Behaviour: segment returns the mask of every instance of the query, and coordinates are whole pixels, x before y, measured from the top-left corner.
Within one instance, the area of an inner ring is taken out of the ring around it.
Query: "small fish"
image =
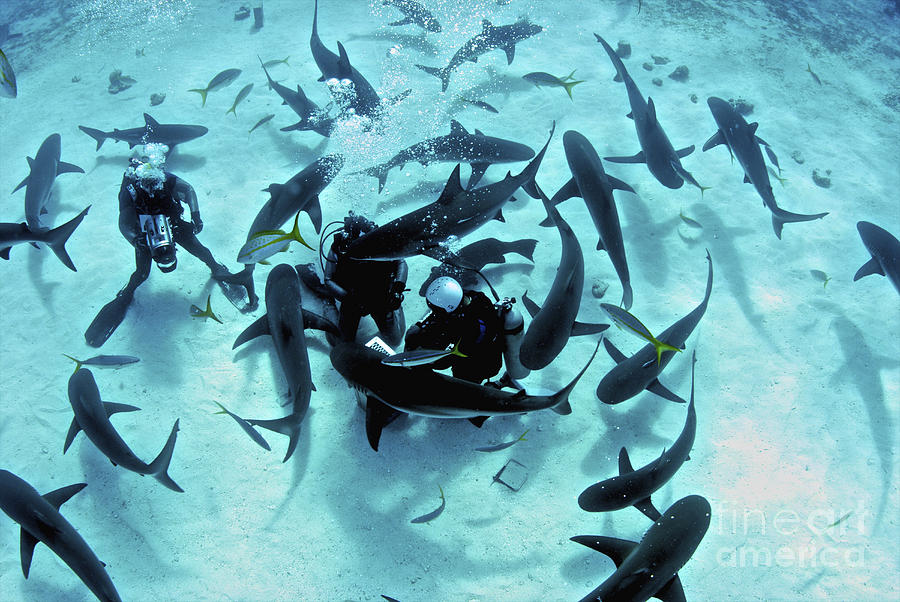
[[[666,350],[670,351],[681,352],[682,350],[666,343],[662,342],[655,338],[645,326],[634,316],[626,310],[610,304],[601,303],[601,307],[609,316],[616,325],[620,329],[629,331],[646,340],[652,344],[656,349],[657,355],[657,363],[659,364],[662,352]]]
[[[226,414],[233,418],[244,431],[259,445],[268,451],[272,451],[266,440],[259,434],[249,422],[237,415],[231,412],[220,403],[218,402],[214,402],[222,409],[214,414]]]
[[[787,178],[783,178],[777,173],[775,171],[771,166],[767,166],[767,168],[770,174],[783,186],[787,180]]]
[[[297,241],[308,248],[313,249],[300,235],[298,223],[300,212],[298,211],[295,217],[292,231],[287,233],[281,230],[265,230],[252,234],[239,251],[237,261],[244,264],[252,264],[257,263],[281,251],[286,250],[291,241]]]
[[[248,132],[248,136],[253,131],[259,127],[263,125],[273,119],[275,115],[273,114],[269,114],[258,121]]]
[[[526,429],[519,438],[511,441],[492,446],[476,448],[476,451],[485,452],[491,452],[500,451],[508,448],[516,444],[517,442],[526,440],[525,436],[530,429]]]
[[[190,308],[190,315],[195,318],[210,318],[221,324],[223,323],[213,312],[211,308],[211,296],[208,296],[207,302],[205,310],[201,310],[198,306],[192,304]]]
[[[202,100],[202,106],[205,106],[206,99],[209,92],[223,88],[227,86],[235,80],[241,73],[240,69],[233,68],[222,71],[211,80],[206,88],[202,89],[193,89],[187,90],[201,94]]]
[[[279,64],[284,64],[289,66],[288,60],[290,57],[290,55],[283,59],[266,61],[263,65],[267,69]]]
[[[774,164],[777,169],[779,174],[781,173],[781,169],[778,161],[777,156],[769,145],[765,143],[763,143],[767,155],[771,163]]]
[[[683,211],[678,214],[681,219],[687,226],[698,229],[702,229],[703,226],[697,221],[683,214]]]
[[[461,101],[495,114],[500,112],[494,107],[486,102],[478,100],[473,100],[464,98],[460,98]]]
[[[823,288],[827,287],[827,283],[832,279],[824,272],[816,269],[811,269],[810,273],[813,278],[819,281],[823,282]]]
[[[84,365],[100,367],[111,367],[116,368],[133,363],[140,362],[139,358],[133,356],[121,355],[98,355],[84,360],[80,360],[67,354],[62,354],[77,364],[73,373],[78,371]]]
[[[415,518],[410,521],[412,523],[425,523],[429,522],[439,516],[443,511],[445,507],[445,497],[442,488],[439,486],[441,501],[441,503],[439,507],[433,511],[423,515]]]
[[[526,80],[532,83],[537,87],[547,86],[551,87],[555,86],[564,88],[568,94],[569,98],[573,100],[572,93],[572,88],[576,85],[585,81],[583,80],[574,80],[573,76],[575,71],[573,70],[568,76],[561,78],[557,77],[545,72],[532,72],[521,77]]]
[[[0,49],[0,97],[16,98],[17,94],[17,86],[14,72],[5,54]]]
[[[823,84],[822,83],[819,77],[811,70],[811,67],[808,62],[807,70],[811,75],[814,81],[821,86]]]
[[[447,356],[454,355],[461,357],[466,357],[468,356],[458,351],[458,343],[450,350],[441,350],[419,349],[397,353],[382,359],[382,364],[396,366],[411,367],[427,365]]]
[[[230,109],[226,111],[226,115],[229,113],[233,113],[236,118],[236,113],[235,109],[238,104],[245,99],[252,89],[254,84],[250,83],[241,89],[237,95],[233,104]]]
[[[853,514],[853,511],[849,511],[841,517],[826,527],[827,528],[831,528],[836,526],[842,523],[843,522]]]

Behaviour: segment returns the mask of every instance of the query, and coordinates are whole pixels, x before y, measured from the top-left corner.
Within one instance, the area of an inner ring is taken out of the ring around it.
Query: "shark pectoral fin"
[[[499,208],[493,219],[501,222],[505,223],[505,219],[502,213],[502,208]]]
[[[675,152],[679,159],[684,158],[691,154],[695,148],[694,144],[689,146],[678,150]]]
[[[745,174],[743,179],[743,183],[747,183],[748,184],[752,183],[748,175]]]
[[[31,562],[33,557],[34,550],[39,540],[24,529],[23,527],[20,531],[20,556],[22,569],[24,577],[27,579],[29,575]]]
[[[77,483],[47,493],[41,496],[58,510],[61,506],[64,503],[84,488],[88,484],[84,483]]]
[[[607,174],[607,178],[611,186],[615,190],[620,190],[630,192],[636,194],[635,190],[627,183]]]
[[[65,173],[84,173],[84,170],[80,167],[76,165],[67,162],[59,161],[57,164],[57,175]]]
[[[365,424],[367,438],[373,450],[377,453],[382,429],[402,413],[388,406],[373,396],[367,396]]]
[[[65,440],[63,453],[65,454],[77,435],[81,428],[76,418],[73,418],[67,433],[66,440]]]
[[[651,520],[656,521],[661,518],[661,514],[652,502],[650,497],[650,495],[632,505],[639,510]]]
[[[678,575],[676,574],[669,582],[656,592],[653,597],[663,601],[664,602],[686,602],[684,591]]]
[[[482,178],[486,170],[491,165],[488,163],[471,163],[471,174],[466,189],[471,190]]]
[[[564,201],[574,197],[582,197],[581,192],[574,177],[568,180],[552,197],[550,200],[550,205],[555,206]],[[552,221],[549,217],[539,224],[545,226],[554,225]]]
[[[234,349],[246,342],[260,336],[270,334],[267,315],[265,314],[256,320],[237,337],[233,345],[232,349]]]
[[[639,151],[636,155],[630,156],[604,157],[604,160],[615,163],[646,163],[646,160],[643,151]]]
[[[536,314],[540,311],[540,307],[532,300],[527,296],[527,290],[522,296],[522,301],[524,306],[528,312],[531,317],[534,318]]]
[[[625,117],[633,120],[634,119],[633,114],[633,112],[629,112]],[[615,80],[614,78],[614,81],[621,81],[621,79]]]
[[[702,151],[704,152],[716,146],[721,145],[726,145],[727,147],[727,142],[721,130],[717,130],[715,134],[714,134],[706,141],[702,147]]]
[[[14,188],[11,194],[14,193],[28,184],[30,177],[30,173],[29,176],[26,176],[19,185]]]
[[[624,475],[629,473],[634,472],[634,469],[629,456],[625,447],[621,447],[618,458],[619,474]]]
[[[509,66],[513,62],[515,55],[515,44],[511,44],[504,48],[506,55]]]
[[[306,212],[314,226],[316,233],[320,233],[322,224],[322,213],[318,195],[315,195],[310,199],[305,208]]]
[[[0,258],[7,260],[9,260],[9,254],[11,247],[6,247],[1,249],[0,250]]]
[[[158,455],[149,466],[149,473],[153,475],[158,481],[171,490],[178,492],[183,492],[183,489],[175,483],[167,473],[174,449],[179,428],[179,420],[176,419],[166,443]]]
[[[468,418],[469,422],[478,428],[481,428],[486,420],[490,417],[487,416],[477,416],[479,417]]]
[[[884,276],[885,275],[880,263],[873,257],[873,258],[863,264],[855,274],[852,281],[856,281],[868,275],[876,274]]]
[[[570,336],[580,336],[596,334],[604,331],[609,328],[609,324],[589,323],[580,322],[576,320],[573,324],[570,334]]]
[[[668,389],[659,382],[658,379],[654,379],[646,388],[646,390],[656,394],[665,399],[678,403],[686,403],[686,400],[682,398]]]
[[[622,362],[627,359],[625,355],[617,348],[610,342],[608,338],[604,337],[603,342],[605,348],[612,359],[618,364]]]
[[[107,417],[111,416],[116,413],[123,412],[128,412],[139,411],[140,408],[126,404],[117,403],[113,402],[102,402],[107,414]]]
[[[638,544],[631,541],[611,537],[601,536],[586,536],[576,536],[569,539],[590,548],[607,556],[619,567]]]

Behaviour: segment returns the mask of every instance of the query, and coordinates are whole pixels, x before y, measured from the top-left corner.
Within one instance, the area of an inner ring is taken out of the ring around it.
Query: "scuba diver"
[[[119,228],[123,236],[135,249],[135,269],[125,287],[118,292],[115,298],[103,307],[85,332],[86,343],[94,347],[101,347],[122,321],[138,286],[148,279],[153,261],[164,274],[173,271],[177,266],[176,243],[206,264],[230,301],[236,304],[244,298],[244,291],[237,285],[222,281],[232,275],[225,266],[217,262],[210,251],[200,243],[196,236],[203,228],[196,194],[192,186],[182,179],[163,170],[169,148],[163,144],[148,143],[134,148],[129,166],[125,171],[119,193]],[[187,204],[191,215],[190,223],[182,219],[183,204]]]
[[[304,269],[298,265],[302,281],[319,295],[336,300],[339,304],[338,324],[343,340],[350,341],[355,340],[361,319],[367,315],[371,315],[383,339],[391,346],[399,345],[405,330],[405,319],[401,305],[404,298],[408,268],[404,260],[377,261],[353,259],[346,255],[347,248],[353,241],[376,228],[376,224],[363,216],[350,211],[342,222],[332,222],[329,226],[340,226],[332,230],[325,228],[320,244],[320,262],[324,255],[322,269],[324,276],[324,284],[319,280],[311,263]],[[334,237],[327,257],[323,252],[324,241],[329,237]]]
[[[480,384],[498,374],[505,360],[506,373],[499,383],[521,388],[509,380],[524,378],[530,372],[518,362],[518,351],[524,329],[524,321],[520,313],[512,307],[516,299],[506,298],[494,305],[482,291],[464,290],[456,279],[448,276],[436,278],[429,286],[425,296],[430,313],[410,328],[405,337],[405,350],[426,349],[440,350],[455,347],[457,352],[444,357],[429,366],[434,369],[451,368],[454,377]]]

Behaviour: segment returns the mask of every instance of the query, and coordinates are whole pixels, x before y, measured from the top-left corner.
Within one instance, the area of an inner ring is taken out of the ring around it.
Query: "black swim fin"
[[[102,308],[85,332],[85,339],[88,345],[98,348],[102,346],[113,333],[123,320],[130,304],[133,299],[133,295],[120,293],[111,301]]]

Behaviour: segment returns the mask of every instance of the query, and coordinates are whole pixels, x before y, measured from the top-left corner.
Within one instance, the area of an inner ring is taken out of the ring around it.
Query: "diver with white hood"
[[[243,285],[225,282],[226,278],[233,276],[224,265],[217,262],[208,248],[201,244],[196,236],[203,228],[196,194],[192,186],[182,179],[164,170],[168,147],[163,144],[148,143],[133,150],[129,166],[125,171],[119,193],[119,228],[123,236],[135,249],[135,269],[125,287],[119,291],[114,299],[103,307],[85,332],[86,343],[99,348],[112,334],[124,318],[136,290],[149,276],[154,261],[164,274],[172,271],[177,267],[176,244],[205,263],[231,302],[237,304],[244,296]],[[182,219],[183,203],[189,207],[191,222]]]

